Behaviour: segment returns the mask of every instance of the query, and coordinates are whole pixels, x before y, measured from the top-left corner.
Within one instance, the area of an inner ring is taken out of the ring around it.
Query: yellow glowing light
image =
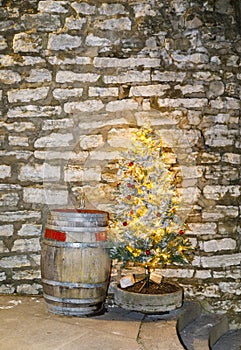
[[[134,249],[129,245],[125,247],[127,248],[126,249],[131,253],[132,253]]]
[[[164,260],[168,260],[168,255],[164,253],[161,254],[161,255]]]
[[[142,251],[139,249],[134,249],[136,250],[132,253],[134,257],[136,257],[140,255]]]
[[[178,249],[179,253],[183,253],[184,249],[185,250],[183,246],[179,246]]]

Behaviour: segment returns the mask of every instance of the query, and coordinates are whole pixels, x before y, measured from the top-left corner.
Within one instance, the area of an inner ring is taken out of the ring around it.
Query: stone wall
[[[240,66],[241,42],[235,9],[229,0],[181,0],[77,1],[67,0],[58,1],[16,0],[1,0],[0,5],[0,99],[1,103],[0,140],[1,145],[0,186],[0,293],[39,294],[42,290],[40,279],[40,247],[39,240],[48,210],[54,207],[78,207],[78,194],[85,192],[87,205],[111,211],[113,207],[113,189],[116,184],[116,162],[123,147],[128,147],[131,131],[148,121],[159,131],[167,145],[175,151],[176,160],[182,170],[183,181],[180,188],[183,192],[184,214],[190,229],[189,236],[199,247],[193,265],[186,267],[170,267],[162,273],[177,280],[184,286],[186,296],[200,300],[210,309],[236,316],[241,312],[240,290],[240,166],[241,162],[240,129]],[[239,319],[232,317],[234,323]]]

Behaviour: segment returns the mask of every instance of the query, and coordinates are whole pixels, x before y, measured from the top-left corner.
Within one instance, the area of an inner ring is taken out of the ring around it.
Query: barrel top
[[[50,211],[54,213],[75,213],[86,214],[103,215],[108,215],[109,213],[105,211],[98,210],[86,209],[54,209]]]

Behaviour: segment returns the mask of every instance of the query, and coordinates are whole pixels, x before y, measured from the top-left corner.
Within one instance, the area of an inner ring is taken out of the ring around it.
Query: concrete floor
[[[36,297],[0,296],[0,350],[11,350],[15,349],[20,350],[54,350],[98,350],[102,349],[109,350],[184,350],[176,334],[176,322],[175,317],[154,315],[148,316],[136,312],[132,312],[115,307],[108,307],[108,311],[101,316],[89,317],[77,317],[56,315],[48,312],[43,297]]]

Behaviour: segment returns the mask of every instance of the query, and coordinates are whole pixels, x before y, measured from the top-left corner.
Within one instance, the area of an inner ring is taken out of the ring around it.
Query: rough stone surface
[[[20,7],[17,1],[1,1],[0,42],[0,160],[0,226],[0,293],[41,293],[39,240],[48,210],[53,207],[74,207],[74,189],[84,190],[90,204],[100,209],[113,211],[114,198],[113,193],[118,178],[115,160],[121,157],[121,150],[130,146],[131,132],[148,121],[159,131],[166,146],[172,148],[175,154],[171,161],[174,166],[180,165],[183,173],[179,191],[183,197],[183,215],[188,225],[187,235],[198,248],[192,265],[183,267],[169,267],[163,271],[165,275],[182,283],[187,297],[205,300],[211,309],[225,311],[234,319],[241,309],[240,300],[240,185],[241,145],[240,140],[240,39],[240,33],[234,6],[231,1],[208,1],[194,0],[134,1],[103,2],[62,0],[28,1]]]

